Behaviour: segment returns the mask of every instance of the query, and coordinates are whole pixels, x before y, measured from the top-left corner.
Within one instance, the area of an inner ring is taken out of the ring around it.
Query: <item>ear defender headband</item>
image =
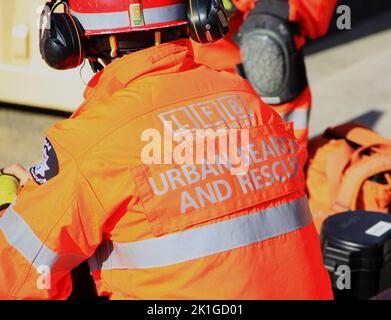
[[[189,23],[190,35],[193,40],[199,43],[207,43],[214,42],[221,39],[229,30],[228,18],[221,0],[187,0],[187,11]]]
[[[68,5],[66,1],[57,2],[57,0],[47,2],[41,14],[40,21],[40,52],[43,59],[50,67],[60,70],[75,68],[82,64],[85,58],[84,31],[81,25],[77,19],[69,13]],[[66,10],[62,13],[54,13],[55,9],[62,4]],[[43,22],[46,15],[47,25],[43,27]],[[47,10],[50,10],[49,17]]]

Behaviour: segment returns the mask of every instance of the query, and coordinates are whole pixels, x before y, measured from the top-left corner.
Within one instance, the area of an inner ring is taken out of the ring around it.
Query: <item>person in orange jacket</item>
[[[42,56],[49,65],[58,69],[76,68],[87,57],[95,69],[101,69],[100,59],[108,63],[90,82],[85,93],[85,101],[70,118],[58,123],[46,131],[43,161],[27,171],[18,166],[7,167],[2,173],[17,176],[24,184],[15,201],[0,213],[0,299],[67,299],[72,289],[71,270],[88,259],[99,295],[115,299],[332,299],[330,279],[323,265],[319,241],[306,200],[303,168],[307,152],[297,144],[291,123],[284,123],[278,114],[262,102],[247,81],[236,75],[216,71],[206,66],[195,63],[189,36],[201,42],[217,40],[226,32],[228,22],[220,1],[189,0],[131,1],[83,0],[68,0],[65,13],[51,13],[49,30],[42,28],[40,46]],[[219,154],[211,153],[210,139],[215,133],[219,138]],[[46,4],[54,12],[56,0]],[[229,149],[224,149],[224,142],[229,140]]]
[[[217,69],[240,74],[249,80],[265,103],[271,106],[282,116],[285,121],[293,121],[295,125],[295,134],[302,145],[306,146],[308,138],[308,128],[311,105],[311,92],[308,84],[302,49],[306,41],[306,37],[313,39],[323,36],[327,32],[336,4],[336,0],[233,0],[227,2],[229,6],[238,8],[233,13],[230,20],[231,31],[225,38],[215,43],[202,46],[194,42],[196,61],[210,66]]]

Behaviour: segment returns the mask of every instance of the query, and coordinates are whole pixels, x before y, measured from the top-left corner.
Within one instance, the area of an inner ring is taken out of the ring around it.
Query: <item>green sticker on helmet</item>
[[[140,4],[130,4],[130,9],[129,7],[130,12],[131,24],[132,27],[142,26],[144,25],[144,21],[142,9],[142,5]]]

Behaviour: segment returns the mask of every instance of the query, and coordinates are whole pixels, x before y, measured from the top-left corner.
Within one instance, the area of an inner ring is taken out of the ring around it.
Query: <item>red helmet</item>
[[[96,35],[120,33],[124,32],[141,31],[169,27],[180,26],[188,23],[184,0],[93,0],[89,1],[83,0],[68,0],[70,13],[77,18],[85,31],[85,35]]]
[[[157,37],[162,32],[157,33],[152,31],[156,29],[173,28],[173,33],[166,39],[175,39],[179,37],[190,37],[197,42],[204,43],[216,41],[222,38],[228,31],[228,20],[221,0],[49,0],[42,12],[40,19],[40,36],[39,41],[42,58],[53,68],[62,70],[76,67],[80,65],[86,56],[95,58],[111,49],[109,53],[111,58],[115,58],[119,52],[130,52],[158,44]],[[132,36],[134,41],[126,41],[120,37],[117,33],[127,33]],[[47,12],[50,12],[50,28],[46,28],[44,22]],[[66,7],[64,13],[56,12],[56,7],[62,4]],[[143,32],[131,34],[135,31],[149,31],[153,32]],[[111,36],[91,37],[89,36],[106,35]],[[110,40],[109,47],[106,42]],[[86,44],[89,46],[87,51]]]

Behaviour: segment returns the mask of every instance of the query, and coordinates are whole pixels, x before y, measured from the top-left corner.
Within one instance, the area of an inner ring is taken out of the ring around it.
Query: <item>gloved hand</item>
[[[0,210],[1,210],[7,207],[13,202],[16,197],[20,184],[19,185],[19,180],[13,176],[0,173]]]
[[[6,175],[10,175],[14,177],[19,180],[21,185],[24,185],[28,180],[32,178],[28,170],[27,170],[22,166],[18,164],[14,164],[12,165],[0,170],[0,174]]]

